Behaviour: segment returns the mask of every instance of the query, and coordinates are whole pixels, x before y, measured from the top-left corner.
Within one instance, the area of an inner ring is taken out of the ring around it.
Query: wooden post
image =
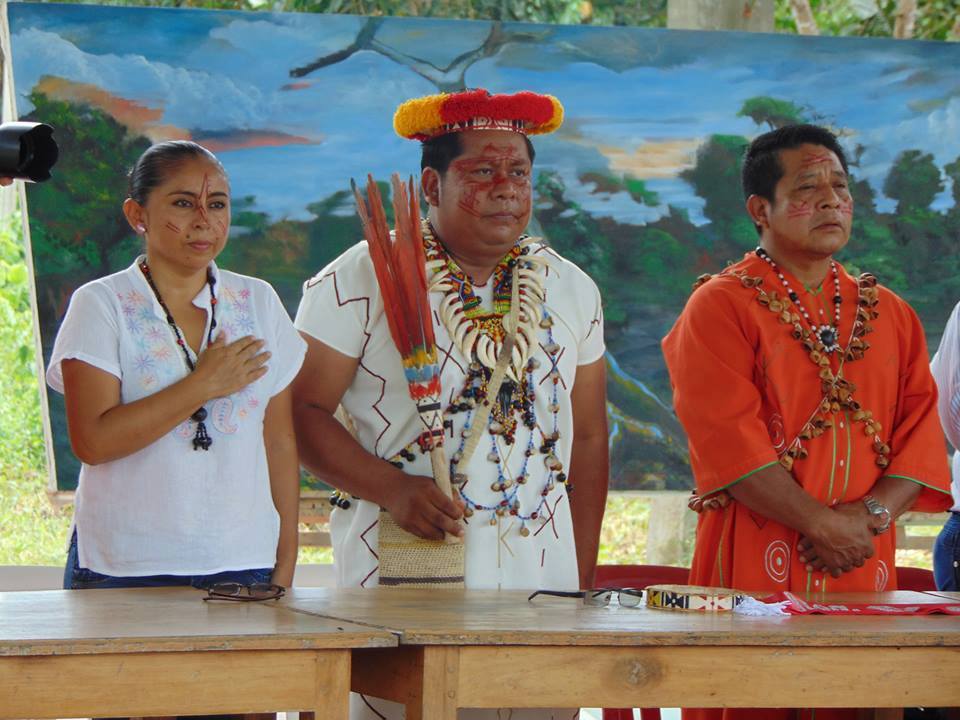
[[[917,8],[917,4],[916,0],[899,0],[896,15],[895,25],[893,34],[895,38],[902,39],[909,39],[913,37],[915,26]]]
[[[693,529],[691,525],[696,523],[696,514],[689,510],[687,506],[688,496],[683,493],[665,492],[652,495],[649,515],[647,541],[644,560],[645,564],[684,566],[689,566],[689,560],[686,556],[686,542],[693,537]]]
[[[774,0],[668,0],[667,27],[674,29],[724,30],[735,30],[761,32],[774,32]]]
[[[819,29],[815,18],[813,14],[809,0],[791,0],[791,9],[797,28],[798,34],[805,35],[819,35]]]

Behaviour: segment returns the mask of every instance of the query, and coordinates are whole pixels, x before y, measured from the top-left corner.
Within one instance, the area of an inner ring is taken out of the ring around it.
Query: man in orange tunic
[[[849,240],[853,209],[844,154],[832,133],[816,126],[788,126],[755,138],[742,164],[746,207],[760,234],[760,247],[714,277],[702,279],[662,346],[673,385],[675,411],[687,431],[696,490],[690,506],[700,513],[690,583],[755,591],[831,592],[895,590],[896,585],[894,519],[906,510],[943,511],[950,505],[946,447],[937,417],[937,397],[921,323],[908,304],[869,275],[851,276],[832,258]],[[792,710],[687,711],[684,717],[795,717]],[[817,712],[817,719],[845,716],[843,711]]]

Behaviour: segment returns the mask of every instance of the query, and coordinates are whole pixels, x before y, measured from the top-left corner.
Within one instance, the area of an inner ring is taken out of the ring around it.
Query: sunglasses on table
[[[537,590],[528,597],[528,601],[532,601],[538,595],[569,598],[577,598],[582,599],[584,605],[592,607],[604,607],[608,605],[615,594],[618,598],[619,604],[624,607],[636,607],[641,604],[644,590],[637,588],[603,588],[578,591]]]
[[[225,583],[216,583],[207,588],[207,596],[203,598],[204,601],[217,600],[248,602],[255,602],[279,599],[285,595],[286,587],[267,583],[256,583],[249,585],[244,585],[239,583],[227,582]]]

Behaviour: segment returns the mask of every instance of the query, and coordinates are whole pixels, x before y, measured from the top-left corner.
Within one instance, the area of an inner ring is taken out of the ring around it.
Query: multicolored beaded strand
[[[558,483],[569,486],[563,465],[555,453],[559,438],[559,370],[555,367],[560,348],[553,335],[553,319],[539,303],[535,313],[531,313],[524,319],[531,337],[536,327],[546,331],[545,350],[554,366],[549,375],[553,391],[547,408],[552,416],[552,430],[546,431],[540,427],[535,407],[536,385],[533,373],[542,365],[536,357],[527,358],[518,382],[506,379],[498,392],[486,428],[474,428],[472,423],[477,405],[486,399],[493,370],[479,361],[475,345],[463,353],[471,358],[463,387],[445,411],[449,414],[466,413],[458,447],[450,456],[451,476],[465,505],[465,517],[469,519],[479,513],[488,513],[487,522],[494,526],[499,518],[509,515],[520,520],[519,534],[524,538],[531,534],[527,524],[541,516],[549,495]],[[484,314],[474,299],[473,288],[460,277],[461,272],[442,246],[425,233],[425,243],[430,251],[427,259],[440,262],[455,288],[454,301],[465,316],[468,305],[470,317],[479,333],[502,334],[502,317],[510,311],[510,298],[503,292],[495,293],[494,313]],[[496,477],[489,489],[501,495],[493,503],[485,504],[473,499],[468,488],[469,477],[459,466],[466,443],[472,432],[489,432],[491,444],[486,460],[496,465]],[[530,458],[539,451],[544,456],[543,460],[548,472],[535,507],[524,512],[519,501],[519,487],[527,483]],[[493,276],[496,287],[510,287],[512,272],[531,272],[525,238],[499,264]],[[529,430],[522,465],[512,478],[507,475],[498,437],[511,447],[517,440],[516,434],[521,424]],[[414,440],[387,460],[399,468],[414,460],[418,441]],[[331,505],[345,509],[351,506],[345,493],[334,491],[330,499]],[[543,293],[538,287],[524,302],[541,300]],[[535,439],[538,428],[543,440],[538,447]],[[457,334],[454,328],[446,327],[452,338]],[[444,424],[449,429],[454,423],[448,418]]]
[[[832,259],[830,264],[833,276],[834,292],[833,300],[834,304],[834,324],[816,324],[811,318],[806,309],[801,303],[798,295],[793,289],[776,263],[768,253],[761,247],[757,247],[755,251],[756,255],[768,263],[777,275],[786,291],[789,298],[798,309],[822,344],[825,352],[832,353],[840,349],[839,338],[841,297],[840,288],[839,272],[836,264]]]
[[[174,332],[177,344],[181,349],[190,372],[195,371],[195,365],[191,357],[182,334],[153,280],[147,261],[145,259],[140,262],[139,267],[152,291],[165,314],[167,322]],[[198,423],[192,443],[195,451],[202,448],[206,452],[212,445],[212,440],[207,431],[204,422],[207,416],[207,410],[202,405],[189,418]],[[217,325],[216,316],[217,299],[215,293],[215,279],[212,272],[208,267],[207,274],[207,284],[209,289],[211,306],[211,320],[207,337],[208,345],[213,342],[213,332]]]

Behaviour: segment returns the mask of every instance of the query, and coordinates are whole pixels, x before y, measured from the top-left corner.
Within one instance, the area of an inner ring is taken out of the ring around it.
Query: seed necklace
[[[176,337],[176,341],[184,355],[185,361],[191,373],[195,370],[195,364],[191,358],[182,334],[153,280],[148,264],[145,259],[140,262],[139,267],[165,314],[167,322],[172,329]],[[189,417],[197,423],[195,434],[192,443],[195,451],[202,448],[205,452],[212,446],[212,439],[207,432],[204,422],[207,416],[207,410],[202,405]],[[217,325],[216,318],[216,310],[217,300],[214,287],[216,281],[211,270],[207,268],[207,284],[210,292],[211,312],[211,320],[207,339],[208,345],[213,342],[213,332]]]
[[[825,352],[832,353],[840,349],[839,340],[840,310],[841,302],[839,274],[837,265],[832,259],[830,264],[833,276],[834,292],[834,324],[815,324],[806,309],[801,303],[798,295],[793,289],[779,267],[768,253],[761,247],[757,247],[755,251],[756,255],[768,263],[777,275],[786,291],[789,298],[800,311],[817,338],[823,346]]]

